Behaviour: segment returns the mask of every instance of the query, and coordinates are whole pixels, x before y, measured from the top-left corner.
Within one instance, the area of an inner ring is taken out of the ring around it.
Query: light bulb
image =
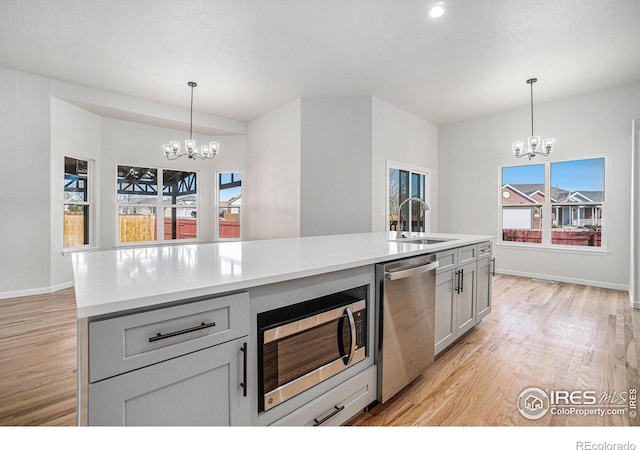
[[[433,6],[429,12],[429,16],[432,18],[437,18],[442,16],[445,12],[445,6],[443,2],[439,2]]]

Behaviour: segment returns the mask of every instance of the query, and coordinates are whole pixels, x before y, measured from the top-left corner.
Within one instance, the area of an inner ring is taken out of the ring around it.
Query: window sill
[[[514,249],[532,250],[537,251],[558,252],[562,253],[589,254],[604,256],[609,254],[607,249],[600,247],[588,247],[555,245],[551,246],[546,246],[542,244],[519,243],[511,242],[498,242],[495,247],[500,247]]]
[[[64,256],[70,255],[74,253],[88,252],[93,251],[99,251],[98,247],[92,246],[84,246],[80,247],[75,247],[63,249],[61,253]]]
[[[124,243],[120,243],[114,244],[113,248],[118,249],[152,247],[173,246],[182,245],[199,244],[203,242],[202,240],[198,239],[181,239],[183,240],[161,241],[163,242],[156,241],[136,242]]]

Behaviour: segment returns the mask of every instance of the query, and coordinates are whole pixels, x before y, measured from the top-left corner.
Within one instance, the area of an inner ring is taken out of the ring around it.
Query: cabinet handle
[[[339,407],[338,406],[334,406],[335,409],[328,415],[319,421],[320,420],[314,419],[314,423],[315,422],[313,426],[318,426],[320,425],[329,419],[334,416],[345,408],[344,404],[343,406]]]
[[[460,283],[460,270],[457,270],[455,273],[455,289],[456,293],[460,293],[461,292]]]
[[[247,353],[247,343],[245,342],[241,348],[240,351],[244,352],[243,353],[243,382],[240,383],[240,385],[243,389],[243,396],[247,398],[247,364],[248,358]]]
[[[491,275],[494,276],[495,276],[495,257],[493,258],[491,258]]]
[[[460,272],[461,276],[460,289],[460,293],[463,293],[464,291],[464,269],[461,269]]]
[[[213,327],[217,324],[214,322],[207,324],[202,321],[201,325],[190,328],[169,333],[165,334],[157,333],[157,335],[149,338],[149,342],[153,342],[164,339],[184,334],[193,332],[212,327]]]

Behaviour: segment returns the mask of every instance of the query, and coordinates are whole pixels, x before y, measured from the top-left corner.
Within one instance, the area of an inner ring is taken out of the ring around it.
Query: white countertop
[[[83,318],[161,304],[182,299],[246,289],[257,286],[367,265],[415,255],[434,252],[494,239],[491,236],[428,233],[429,236],[453,240],[429,245],[389,242],[396,233],[379,232],[296,238],[203,244],[159,246],[77,253],[72,255],[77,311],[77,318]],[[412,236],[427,234],[413,233]]]

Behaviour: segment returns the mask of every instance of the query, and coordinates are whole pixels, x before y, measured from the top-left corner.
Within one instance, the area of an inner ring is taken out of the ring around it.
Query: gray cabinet
[[[468,331],[476,325],[476,283],[477,277],[476,264],[475,260],[458,267],[456,275],[458,279],[455,300],[457,312],[456,319],[457,335],[460,336]]]
[[[194,426],[249,425],[249,401],[244,395],[243,382],[244,346],[246,339],[239,339],[156,364],[89,385],[89,396],[88,421],[89,425],[165,426]]]
[[[476,324],[480,322],[483,318],[491,312],[492,285],[491,280],[493,273],[492,268],[493,260],[491,257],[491,244],[487,243],[479,246],[479,257],[477,263],[477,284],[476,301],[477,307]]]
[[[490,281],[486,274],[490,272],[490,243],[481,243],[437,253],[437,260],[441,263],[436,275],[435,336],[435,354],[438,354],[475,326],[481,319],[489,313],[491,300]],[[489,253],[485,252],[488,244]],[[485,268],[485,260],[488,264]]]
[[[247,376],[249,321],[249,295],[245,291],[237,294],[198,299],[171,306],[112,317],[94,318],[88,322],[88,371],[81,370],[85,386],[82,415],[87,418],[79,422],[91,425],[161,425],[250,425],[250,402],[246,387],[248,383]]]
[[[333,389],[310,402],[293,413],[286,416],[272,424],[272,426],[325,426],[340,425],[359,413],[376,399],[377,377],[377,370],[375,366],[370,366],[369,368],[354,376]]]

